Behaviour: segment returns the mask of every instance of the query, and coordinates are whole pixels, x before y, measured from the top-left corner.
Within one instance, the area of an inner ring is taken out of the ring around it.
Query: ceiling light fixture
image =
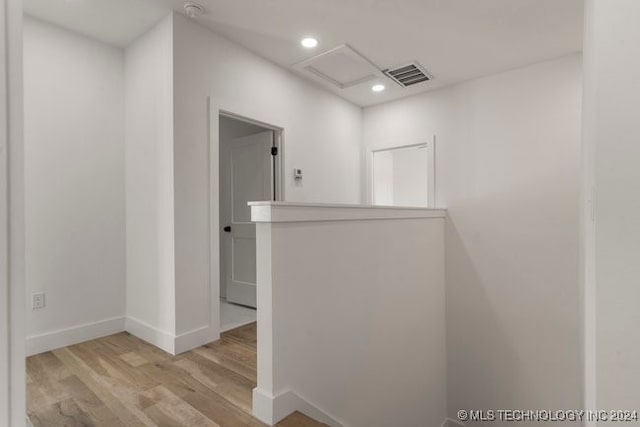
[[[310,37],[306,37],[301,40],[301,45],[306,48],[313,48],[317,46],[318,45],[318,41],[316,38]]]
[[[383,84],[374,84],[371,89],[375,92],[379,92],[384,91],[385,87]]]
[[[195,3],[185,3],[184,5],[184,9],[187,15],[191,18],[196,18],[204,14],[205,10],[202,6]]]

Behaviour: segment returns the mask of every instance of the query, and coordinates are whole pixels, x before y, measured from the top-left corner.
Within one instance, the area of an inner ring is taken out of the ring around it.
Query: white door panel
[[[256,253],[255,224],[250,222],[250,209],[247,203],[251,201],[272,200],[273,196],[273,178],[271,148],[273,144],[273,131],[267,131],[260,133],[235,139],[230,142],[229,160],[231,207],[231,224],[222,224],[231,227],[230,233],[225,233],[231,241],[230,245],[223,246],[231,252],[222,257],[226,263],[226,297],[229,302],[256,307]]]
[[[239,224],[235,223],[232,235],[232,281],[237,282],[255,284],[256,274],[256,249],[255,244],[256,236],[254,224]]]

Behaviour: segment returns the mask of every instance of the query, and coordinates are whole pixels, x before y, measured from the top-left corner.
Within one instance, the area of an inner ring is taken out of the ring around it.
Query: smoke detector
[[[195,3],[185,3],[184,5],[184,9],[187,15],[191,18],[196,18],[204,14],[205,10],[202,6]]]

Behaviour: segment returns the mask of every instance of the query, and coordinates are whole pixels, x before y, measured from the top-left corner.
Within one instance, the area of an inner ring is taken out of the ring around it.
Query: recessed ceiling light
[[[382,84],[376,84],[371,87],[372,91],[376,92],[380,92],[384,90],[385,88],[386,87]]]
[[[301,40],[301,45],[306,48],[313,48],[317,46],[318,45],[318,41],[316,38],[310,37],[306,37]]]

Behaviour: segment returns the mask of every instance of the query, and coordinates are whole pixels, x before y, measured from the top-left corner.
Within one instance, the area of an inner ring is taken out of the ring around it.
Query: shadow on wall
[[[450,418],[457,421],[457,412],[462,409],[472,410],[513,408],[517,401],[515,394],[500,392],[504,390],[517,391],[516,385],[523,371],[519,365],[517,354],[506,330],[495,309],[496,301],[492,302],[485,285],[470,257],[463,239],[452,220],[449,216],[446,220],[445,233],[446,248],[445,255],[445,267],[447,282],[445,297],[446,301],[447,352],[448,356],[448,413]],[[499,407],[495,407],[496,402],[500,403]]]
[[[562,302],[561,283],[542,283],[546,273],[533,273],[525,268],[534,268],[530,260],[536,254],[541,260],[538,270],[545,270],[544,257],[554,255],[542,254],[545,243],[524,238],[506,226],[502,232],[483,234],[475,231],[488,224],[479,224],[480,219],[454,213],[446,219],[446,301],[448,373],[448,412],[450,418],[457,419],[457,410],[516,409],[555,409],[580,407],[577,392],[579,385],[572,380],[578,378],[579,362],[568,365],[568,358],[577,345],[577,334],[569,317],[573,311]],[[558,378],[566,378],[559,387],[549,390],[548,384],[558,384]],[[465,207],[466,212],[479,212],[482,207]],[[473,229],[460,228],[459,224],[473,225]]]

